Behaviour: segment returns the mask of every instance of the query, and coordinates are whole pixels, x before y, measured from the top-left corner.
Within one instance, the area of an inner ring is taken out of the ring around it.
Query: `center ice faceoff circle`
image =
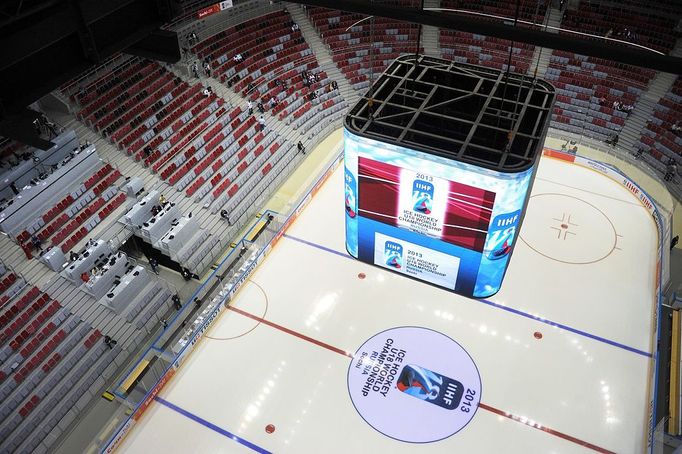
[[[455,341],[442,333],[422,327],[396,327],[379,333],[368,340],[357,350],[348,370],[347,384],[352,402],[358,412],[367,423],[382,434],[400,441],[415,443],[425,443],[438,441],[457,433],[470,422],[477,410],[481,394],[481,379],[475,363],[466,351]]]

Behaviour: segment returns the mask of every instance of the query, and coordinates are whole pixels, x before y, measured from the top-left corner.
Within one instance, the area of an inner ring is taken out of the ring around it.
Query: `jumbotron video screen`
[[[345,129],[345,178],[346,246],[349,253],[360,260],[473,297],[486,297],[498,292],[508,263],[535,167],[516,173],[503,173],[358,136]]]

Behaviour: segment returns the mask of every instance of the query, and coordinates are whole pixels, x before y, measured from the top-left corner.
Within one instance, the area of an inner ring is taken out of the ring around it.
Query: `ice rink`
[[[648,411],[651,388],[653,319],[657,232],[649,212],[620,184],[592,170],[545,156],[541,161],[524,223],[501,291],[489,300],[468,299],[349,258],[344,246],[343,166],[337,169],[235,297],[230,308],[226,310],[124,440],[119,453],[229,453],[246,452],[335,453],[506,453],[641,452],[646,448]],[[424,402],[395,389],[395,380],[388,398],[377,393],[370,394],[371,403],[351,381],[362,365],[359,350],[369,339],[380,339],[379,351],[389,337],[397,349],[428,358],[420,365],[462,383],[467,392],[461,398],[461,414]],[[480,384],[468,386],[477,380],[464,377],[465,369],[478,372]],[[390,431],[395,429],[417,438],[402,441]],[[438,347],[440,340],[455,350]],[[460,354],[464,363],[452,362]]]

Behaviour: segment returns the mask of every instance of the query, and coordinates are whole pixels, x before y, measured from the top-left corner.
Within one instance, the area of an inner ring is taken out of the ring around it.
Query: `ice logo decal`
[[[520,210],[509,213],[501,214],[495,217],[490,226],[486,248],[486,255],[489,260],[497,260],[505,257],[511,252],[516,229],[520,215]]]
[[[403,265],[403,248],[401,244],[390,241],[386,241],[384,249],[384,259],[386,265],[396,269],[401,269]]]
[[[444,334],[422,327],[412,326],[393,327],[376,334],[359,347],[348,367],[347,384],[350,398],[354,407],[365,422],[385,436],[408,443],[430,443],[445,439],[462,430],[476,415],[482,393],[481,378],[475,363],[462,346]]]
[[[464,388],[462,384],[458,381],[416,365],[406,365],[402,370],[396,384],[396,388],[406,394],[449,410],[457,409],[462,399]]]
[[[357,214],[357,209],[355,192],[356,184],[355,179],[353,175],[345,168],[345,206],[346,212],[351,218],[355,218]]]
[[[427,215],[431,213],[432,209],[434,190],[433,183],[418,179],[413,182],[413,195],[412,193],[413,210]]]

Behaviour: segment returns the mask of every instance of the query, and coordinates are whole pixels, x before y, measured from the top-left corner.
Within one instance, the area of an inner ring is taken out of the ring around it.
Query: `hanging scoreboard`
[[[537,155],[509,169],[499,165],[477,165],[474,159],[454,159],[446,153],[434,153],[402,145],[400,140],[378,140],[354,122],[353,114],[363,116],[357,106],[347,118],[344,132],[345,174],[346,248],[353,257],[395,272],[452,290],[459,294],[481,298],[490,296],[500,289],[518,233],[537,165]],[[376,124],[381,121],[381,109],[377,108],[367,119]],[[382,132],[392,131],[382,124]]]

